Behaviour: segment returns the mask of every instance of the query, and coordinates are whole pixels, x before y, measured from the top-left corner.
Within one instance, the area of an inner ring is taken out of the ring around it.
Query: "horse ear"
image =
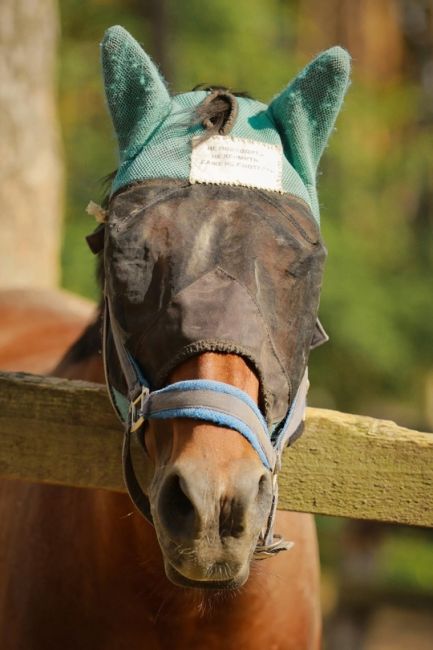
[[[135,149],[142,146],[155,126],[167,116],[171,107],[171,100],[165,82],[154,64],[134,38],[121,26],[113,26],[106,31],[101,46],[103,72],[106,96],[114,127],[118,138],[121,161],[133,154]]]
[[[286,155],[304,182],[311,196],[314,212],[318,208],[315,184],[317,167],[341,107],[349,83],[350,65],[350,56],[343,48],[336,46],[320,54],[296,76],[294,80],[272,101],[268,109],[278,128],[283,141]]]

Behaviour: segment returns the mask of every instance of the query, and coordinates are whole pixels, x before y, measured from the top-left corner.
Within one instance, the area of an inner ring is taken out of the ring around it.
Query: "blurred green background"
[[[92,256],[83,239],[95,226],[84,210],[89,200],[101,201],[103,190],[102,178],[117,166],[115,140],[105,107],[100,74],[98,45],[106,28],[118,22],[132,32],[159,65],[173,92],[185,91],[202,82],[223,84],[237,90],[246,90],[260,100],[269,101],[316,52],[338,43],[346,47],[353,55],[353,82],[320,169],[319,188],[323,234],[329,253],[322,296],[321,318],[332,340],[311,355],[311,388],[310,404],[387,418],[424,431],[433,430],[433,153],[433,4],[431,0],[330,0],[326,3],[310,0],[215,0],[204,3],[197,0],[90,0],[85,3],[60,0],[61,35],[58,77],[59,101],[67,176],[66,211],[62,257],[63,287],[97,300]],[[324,608],[331,618],[352,607],[348,620],[361,620],[367,603],[426,607],[432,614],[433,592],[433,547],[431,535],[421,530],[358,524],[324,518],[319,520],[324,571]],[[392,646],[360,645],[328,638],[328,648],[383,648]]]

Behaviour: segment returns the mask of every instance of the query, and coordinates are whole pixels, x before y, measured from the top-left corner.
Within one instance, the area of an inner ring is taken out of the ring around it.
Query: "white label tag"
[[[198,137],[193,139],[192,146],[190,183],[206,183],[236,185],[282,192],[282,147],[237,137],[216,135],[200,142]]]

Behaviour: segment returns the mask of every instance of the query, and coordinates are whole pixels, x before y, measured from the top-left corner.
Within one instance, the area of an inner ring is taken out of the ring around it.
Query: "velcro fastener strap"
[[[163,389],[151,393],[145,403],[142,414],[145,419],[190,418],[202,420],[235,430],[242,434],[250,443],[257,452],[262,462],[268,469],[273,470],[276,462],[276,455],[269,437],[265,420],[253,400],[244,392],[236,388],[221,382],[205,380],[192,380],[172,384]]]

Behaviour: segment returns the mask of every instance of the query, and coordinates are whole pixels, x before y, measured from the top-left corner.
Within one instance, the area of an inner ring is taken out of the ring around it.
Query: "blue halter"
[[[114,388],[110,387],[114,400],[115,409],[124,425],[130,425],[132,433],[136,431],[149,419],[189,418],[204,421],[237,431],[246,438],[256,452],[266,469],[273,471],[279,460],[279,456],[286,445],[297,434],[302,423],[306,402],[306,393],[308,388],[307,371],[289,410],[284,419],[274,430],[271,436],[264,418],[258,407],[247,393],[238,388],[220,381],[197,379],[177,382],[159,390],[151,392],[138,363],[128,354],[131,364],[135,369],[140,386],[139,395],[131,402],[122,394]],[[168,397],[176,398],[167,400]]]

